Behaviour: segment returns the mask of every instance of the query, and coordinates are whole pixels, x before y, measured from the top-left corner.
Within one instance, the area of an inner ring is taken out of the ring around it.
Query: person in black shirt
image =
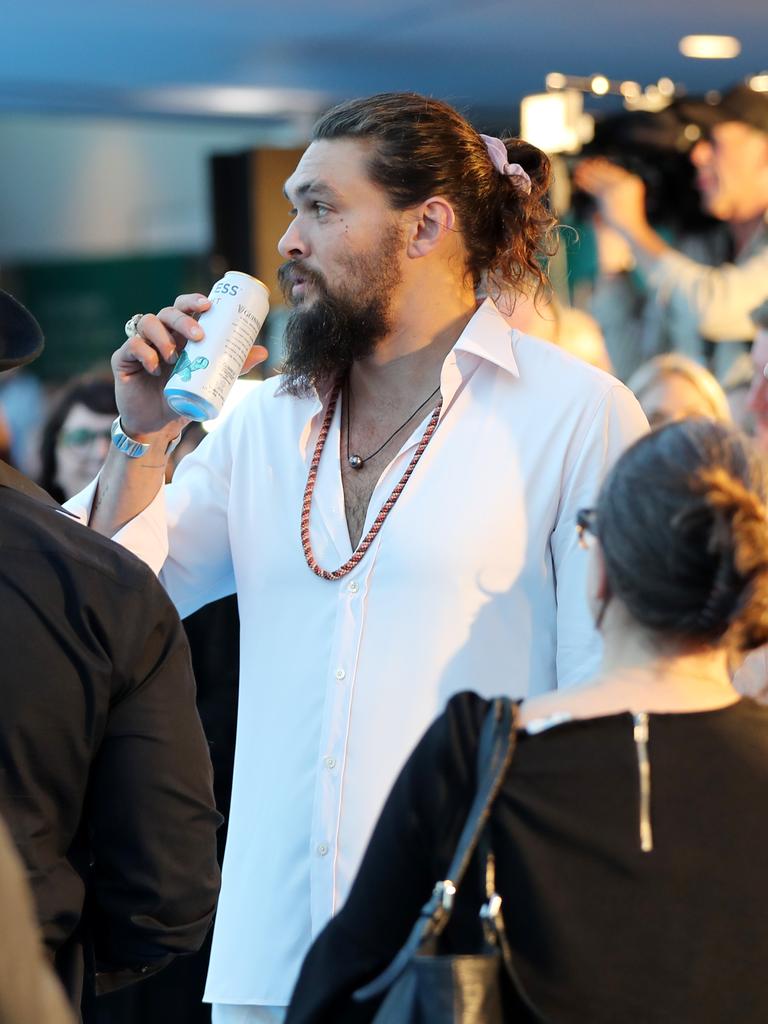
[[[768,851],[768,821],[763,811],[768,783],[768,709],[738,695],[730,683],[729,662],[735,654],[768,642],[768,520],[765,472],[746,440],[727,426],[703,419],[679,421],[641,439],[621,457],[604,485],[596,508],[579,515],[583,537],[592,536],[591,605],[606,644],[602,671],[589,683],[522,702],[517,747],[490,819],[497,885],[517,976],[528,1003],[506,977],[506,1019],[524,1021],[654,1024],[674,1022],[761,1024],[768,1019],[764,966],[768,955],[768,895],[762,874]],[[373,1020],[382,997],[359,1003],[352,994],[382,972],[395,957],[437,881],[444,879],[475,792],[478,740],[489,702],[467,691],[453,698],[406,764],[382,812],[348,901],[309,951],[295,990],[286,1024],[359,1024]],[[477,952],[482,942],[478,910],[485,901],[483,866],[477,856],[460,890],[443,941],[443,952]]]
[[[174,607],[150,570],[131,554],[73,520],[46,493],[6,465],[0,463],[0,634],[4,664],[0,676],[0,809],[26,866],[47,950],[73,1002],[89,1020],[95,991],[107,991],[160,969],[176,955],[198,949],[210,927],[219,886],[215,832],[221,820],[213,803],[210,758],[195,707],[195,689],[187,643]],[[0,293],[0,370],[30,360],[43,345],[39,327],[29,313],[5,293]]]

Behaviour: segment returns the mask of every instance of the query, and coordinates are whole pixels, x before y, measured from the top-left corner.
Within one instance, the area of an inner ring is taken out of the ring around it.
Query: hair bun
[[[539,196],[544,194],[548,191],[551,181],[552,171],[550,159],[544,152],[526,141],[519,138],[508,138],[504,139],[510,163],[518,163],[530,177],[532,185],[532,192]]]
[[[610,587],[638,623],[666,638],[680,642],[745,649],[768,643],[768,523],[766,467],[749,441],[730,426],[702,418],[692,418],[669,425],[640,439],[622,455],[604,483],[598,503],[598,531]]]
[[[710,508],[719,513],[713,525],[712,546],[718,545],[718,538],[724,539],[723,528],[728,527],[728,541],[732,547],[734,565],[738,573],[747,578],[760,569],[768,568],[768,510],[757,494],[747,489],[741,481],[719,467],[714,469],[702,471],[699,476],[706,501]]]
[[[701,471],[698,478],[704,500],[711,513],[707,549],[718,561],[710,592],[698,618],[700,626],[705,630],[721,628],[725,631],[730,630],[738,647],[745,650],[768,642],[768,525],[766,506],[757,494],[746,487],[743,482],[720,467]]]

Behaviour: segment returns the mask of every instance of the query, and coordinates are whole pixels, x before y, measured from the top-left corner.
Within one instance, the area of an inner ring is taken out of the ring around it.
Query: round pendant
[[[357,470],[362,468],[364,461],[360,456],[356,454],[348,455],[348,462],[351,468]]]

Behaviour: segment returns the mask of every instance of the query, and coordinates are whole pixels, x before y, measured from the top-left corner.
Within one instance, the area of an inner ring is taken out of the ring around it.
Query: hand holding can
[[[199,323],[205,334],[203,340],[188,343],[180,353],[172,374],[165,387],[165,399],[175,414],[197,420],[213,419],[218,415],[228,394],[243,368],[269,310],[269,290],[261,281],[242,272],[230,271],[214,285],[209,296],[211,306],[200,318]]]

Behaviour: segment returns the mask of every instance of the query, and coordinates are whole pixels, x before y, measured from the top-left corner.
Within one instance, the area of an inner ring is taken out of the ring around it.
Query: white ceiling
[[[288,115],[309,116],[335,98],[387,90],[413,89],[448,98],[461,106],[511,123],[521,95],[542,90],[547,71],[583,75],[600,72],[611,78],[652,82],[664,74],[696,93],[719,87],[768,67],[768,6],[764,0],[642,0],[560,0],[556,2],[508,0],[388,0],[380,5],[361,0],[295,1],[283,4],[233,0],[0,0],[0,109],[198,116],[223,114],[279,120]],[[742,56],[731,61],[694,61],[678,55],[677,40],[693,31],[735,34],[742,42]],[[215,93],[221,87],[247,88],[256,92]]]

